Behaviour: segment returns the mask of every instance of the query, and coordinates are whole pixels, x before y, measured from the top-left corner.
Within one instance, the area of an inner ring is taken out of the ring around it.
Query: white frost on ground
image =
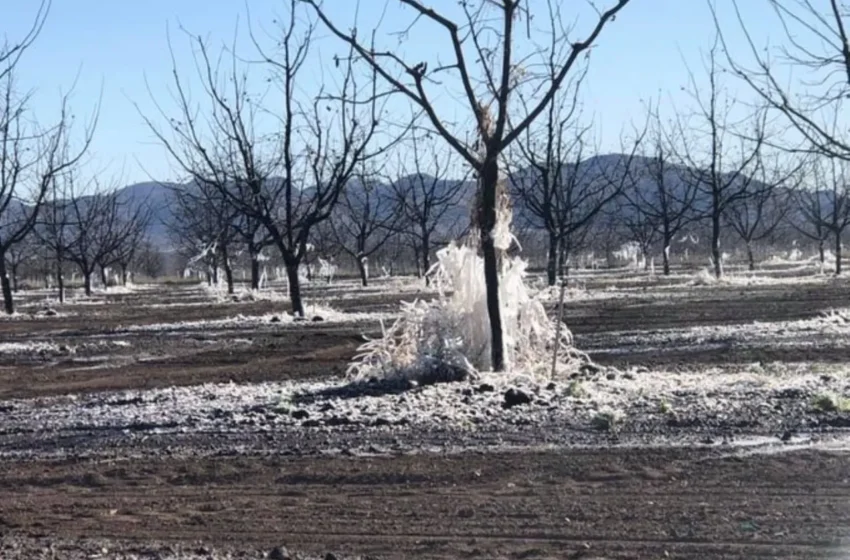
[[[120,327],[114,332],[149,332],[201,330],[211,330],[238,327],[242,328],[263,325],[297,325],[307,323],[315,323],[314,318],[321,317],[320,324],[353,323],[391,319],[396,314],[388,313],[361,313],[355,312],[349,313],[341,312],[325,307],[307,305],[305,309],[305,318],[302,322],[285,312],[251,316],[240,315],[219,319],[158,323]]]
[[[828,390],[836,394],[850,395],[850,370],[847,366],[809,363],[791,367],[781,364],[730,369],[716,368],[686,372],[656,371],[604,373],[591,379],[567,381],[546,385],[515,376],[484,374],[474,383],[446,383],[415,388],[401,393],[351,395],[332,392],[346,384],[341,379],[318,382],[274,382],[255,384],[215,384],[87,395],[75,395],[4,401],[3,433],[56,433],[96,430],[177,434],[230,433],[305,430],[304,422],[311,419],[320,427],[331,418],[346,418],[345,425],[374,426],[379,418],[388,426],[403,418],[407,431],[424,433],[438,426],[472,433],[503,422],[533,425],[564,419],[576,428],[591,429],[600,415],[607,411],[625,425],[638,413],[663,418],[675,418],[679,414],[736,421],[739,411],[747,410],[749,414],[780,414],[773,410],[778,399],[793,398],[808,408],[814,397]],[[505,391],[513,388],[523,391],[532,401],[509,409],[503,407]],[[305,395],[319,395],[330,390],[331,394],[305,399]]]
[[[814,347],[845,344],[850,336],[850,309],[835,310],[818,317],[793,321],[758,322],[728,325],[710,325],[668,329],[623,331],[584,335],[580,337],[582,344],[592,348],[593,352],[614,354],[619,353],[656,352],[668,349],[680,350],[731,347],[743,347],[755,345],[768,345],[775,348],[784,346],[805,347]],[[600,342],[616,342],[616,346],[601,347]]]

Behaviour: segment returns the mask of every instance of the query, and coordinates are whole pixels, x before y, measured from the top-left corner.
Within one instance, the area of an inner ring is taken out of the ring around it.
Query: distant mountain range
[[[151,205],[153,217],[149,230],[149,239],[159,247],[166,248],[171,244],[167,225],[174,222],[171,200],[173,188],[187,185],[151,182],[132,184],[120,190],[119,195],[123,200],[131,204],[140,204],[145,202]],[[590,180],[604,173],[614,177],[617,169],[624,169],[629,156],[622,154],[610,154],[589,158],[581,162],[576,172],[585,180]],[[460,225],[465,226],[470,216],[471,200],[475,191],[474,181],[467,181],[459,202],[450,209],[443,218],[447,228],[452,229]],[[680,177],[685,176],[682,169],[671,165],[669,169],[668,184],[677,190],[683,188]],[[529,216],[522,200],[514,200],[514,219],[526,223]],[[637,172],[649,165],[652,160],[636,156],[632,162],[633,170]],[[378,192],[385,191],[387,196],[391,193],[389,185],[379,185]],[[650,180],[644,180],[641,184],[645,188],[654,188]],[[517,173],[518,178],[531,171],[527,170]],[[698,203],[707,205],[709,199],[705,198]],[[447,189],[451,181],[443,182]],[[357,188],[357,184],[353,183],[350,187]]]

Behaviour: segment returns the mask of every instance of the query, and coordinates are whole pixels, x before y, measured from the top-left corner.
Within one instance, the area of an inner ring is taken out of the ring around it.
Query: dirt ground
[[[105,539],[124,552],[146,542],[209,547],[208,551],[233,550],[257,559],[277,545],[310,554],[370,555],[375,558],[850,558],[850,454],[807,449],[749,456],[723,448],[560,449],[470,453],[426,453],[387,457],[294,457],[229,455],[204,458],[165,454],[118,459],[0,460],[0,558],[32,558],[50,543]],[[44,302],[41,294],[25,298],[21,317],[0,322],[0,342],[42,342],[79,347],[75,353],[0,354],[0,430],[4,399],[228,381],[240,383],[285,379],[318,379],[342,374],[364,335],[379,334],[379,322],[279,324],[270,320],[256,323],[150,330],[127,330],[132,326],[285,313],[285,303],[267,301],[212,304],[199,291],[162,286],[82,304],[59,306]],[[581,347],[582,337],[612,332],[808,318],[847,304],[848,284],[826,282],[745,287],[638,287],[621,298],[568,301],[565,318]],[[592,353],[598,361],[620,365],[710,364],[757,360],[845,362],[850,356],[848,348],[785,348],[745,350],[672,351],[660,356]],[[330,300],[339,311],[392,311],[411,294],[362,294]],[[26,316],[51,304],[61,313],[53,318]],[[70,548],[56,558],[77,558]],[[159,551],[142,558],[169,557]]]

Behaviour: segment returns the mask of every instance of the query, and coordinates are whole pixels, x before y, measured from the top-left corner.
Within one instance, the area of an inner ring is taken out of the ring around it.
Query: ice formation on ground
[[[437,253],[437,262],[428,273],[439,295],[430,301],[403,302],[401,316],[390,328],[384,328],[383,337],[363,344],[348,371],[354,378],[393,377],[446,381],[461,379],[491,369],[491,335],[486,297],[487,289],[483,273],[484,261],[477,249],[481,233],[473,228],[472,233],[462,242],[453,242]],[[548,316],[542,302],[534,296],[526,282],[527,261],[517,256],[510,256],[507,251],[516,240],[510,230],[512,215],[508,204],[500,204],[492,234],[499,256],[499,295],[506,367],[515,374],[539,377],[551,374],[552,355],[557,346],[559,357],[556,373],[562,373],[586,358],[573,348],[571,332],[564,326],[560,329]]]

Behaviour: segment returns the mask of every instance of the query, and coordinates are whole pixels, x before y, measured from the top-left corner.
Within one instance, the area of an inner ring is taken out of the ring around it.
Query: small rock
[[[786,442],[790,441],[791,440],[793,436],[793,432],[789,430],[786,430],[780,437],[781,441]]]
[[[324,556],[324,560],[339,560],[337,556],[334,554],[330,552],[329,552]]]
[[[632,381],[635,380],[635,376],[631,373],[627,373],[623,374],[623,376],[624,379]]]
[[[320,426],[320,424],[319,420],[315,419],[307,419],[307,420],[302,421],[301,426],[307,428],[316,427]]]
[[[56,316],[59,314],[58,313],[55,309],[49,308],[43,310],[43,312],[42,312],[44,316]]]
[[[515,388],[509,388],[504,394],[503,408],[508,409],[516,406],[530,403],[532,401],[530,396],[523,391]]]
[[[273,323],[279,323],[281,322],[281,318],[278,316],[273,316],[270,318],[270,322]]]
[[[546,387],[546,390],[551,391],[552,391],[556,390],[557,386],[554,382],[550,382]]]
[[[473,392],[472,389],[467,387],[462,390],[461,393],[464,397],[468,397],[472,396]]]
[[[297,409],[291,412],[292,419],[300,420],[306,419],[310,416],[308,411],[301,409]]]
[[[491,384],[487,383],[482,383],[477,387],[476,391],[479,393],[491,392],[495,391],[495,387]]]
[[[319,316],[315,316],[310,320],[313,322],[323,322],[325,319],[323,317]]]
[[[291,560],[291,556],[286,548],[281,546],[277,546],[268,553],[268,560]]]
[[[609,380],[616,380],[616,373],[612,372],[610,372],[606,375],[606,379]]]

